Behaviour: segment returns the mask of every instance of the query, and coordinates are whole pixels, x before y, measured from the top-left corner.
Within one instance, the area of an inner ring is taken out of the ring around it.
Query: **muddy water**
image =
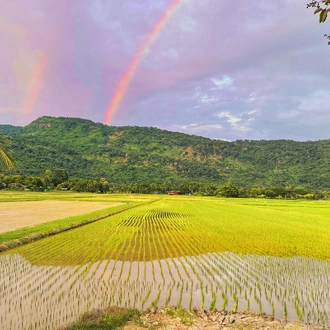
[[[228,253],[211,253],[203,255],[159,260],[151,262],[136,262],[105,260],[80,266],[70,267],[35,266],[29,263],[19,255],[4,255],[0,257],[0,330],[39,329],[55,329],[76,319],[78,315],[94,308],[102,308],[109,305],[116,305],[144,309],[152,305],[165,306],[179,305],[186,308],[198,307],[234,310],[247,310],[272,314],[281,319],[296,320],[300,319],[322,324],[329,324],[330,304],[330,262],[299,257],[291,258],[284,258],[244,255]]]

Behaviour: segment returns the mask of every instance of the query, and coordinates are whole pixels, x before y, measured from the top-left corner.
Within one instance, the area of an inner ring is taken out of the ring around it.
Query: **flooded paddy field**
[[[225,309],[231,311],[245,311],[269,313],[283,320],[299,320],[329,326],[330,304],[330,244],[329,204],[317,203],[279,201],[245,201],[214,199],[181,198],[175,199],[162,199],[149,205],[142,205],[88,225],[37,241],[4,253],[0,254],[0,328],[4,330],[35,329],[55,329],[77,319],[81,313],[111,305],[144,309],[154,305],[163,306],[180,306],[186,308]]]
[[[328,325],[330,312],[330,262],[299,257],[285,258],[234,254],[229,252],[224,252],[143,262],[132,261],[105,260],[78,266],[36,266],[31,264],[18,254],[7,255],[0,257],[0,306],[1,314],[0,319],[1,329],[54,329],[76,320],[78,315],[92,309],[100,309],[110,305],[143,309],[153,305],[164,306],[180,306],[186,308],[201,307],[208,309],[242,310],[272,314],[279,319],[299,320]]]

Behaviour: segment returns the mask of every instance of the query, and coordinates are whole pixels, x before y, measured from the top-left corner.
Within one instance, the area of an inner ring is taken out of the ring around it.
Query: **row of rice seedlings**
[[[123,274],[124,262],[124,260],[127,260],[130,252],[132,251],[132,247],[134,246],[134,235],[130,236],[132,237],[127,238],[127,240],[123,246],[123,252],[122,250],[123,255],[122,266],[120,271],[119,278],[118,279],[120,280]]]
[[[171,248],[176,247],[181,250],[181,248],[180,244],[174,244],[178,241],[173,233],[174,232],[168,233],[169,229],[167,228],[175,228],[174,224],[172,227],[173,220],[162,217],[158,218],[156,211],[153,217],[150,218],[155,220],[150,225],[156,229],[152,230],[151,228],[151,232],[155,233],[161,227],[166,234],[166,236],[170,238],[172,240],[169,242],[165,242],[166,245],[171,244]],[[182,276],[180,271],[179,270],[180,267],[177,264],[175,259],[174,264],[177,271],[177,274],[182,281]],[[181,265],[184,270],[186,276],[190,277],[189,271],[188,273],[186,269],[186,265],[181,259],[180,261]],[[182,299],[183,293],[183,288],[181,288],[180,291],[181,292],[180,296]],[[166,302],[168,305],[169,301],[169,297],[166,298]],[[155,239],[154,241],[156,248],[158,245]],[[185,241],[181,238],[180,242],[184,243]],[[157,229],[155,228],[157,223]],[[180,252],[176,252],[180,254],[182,253]],[[161,246],[164,244],[160,244]],[[172,289],[173,291],[173,287],[172,285]],[[179,300],[180,302],[180,297]]]
[[[154,245],[156,252],[158,247],[158,246],[162,246],[163,244],[155,239],[159,236],[156,234],[159,229],[161,225],[165,228],[168,227],[168,220],[164,225],[164,220],[162,217],[158,217],[158,213],[154,212],[151,216],[149,214],[148,221],[149,228],[147,229],[150,234],[150,236]],[[175,245],[173,245],[175,241],[174,237],[170,234],[169,234],[165,236],[172,240],[170,241],[164,242],[166,246],[170,245],[171,247],[175,249]],[[179,268],[175,261],[174,260],[175,269],[177,270],[177,274],[179,278],[181,278],[181,274],[179,270]],[[169,269],[172,273],[170,266]],[[161,297],[158,297],[158,302],[160,298]],[[173,289],[173,285],[171,291],[171,293]],[[166,299],[169,300],[168,296]],[[163,282],[164,284],[164,280],[163,278]],[[161,262],[160,265],[161,267]]]
[[[76,283],[77,282],[83,278],[90,276],[91,273],[96,272],[100,264],[101,263],[95,263],[98,258],[100,252],[96,253],[93,259],[91,256],[89,252],[88,254],[88,250],[84,250],[85,253],[80,254],[82,255],[81,261],[84,263],[79,267],[84,267],[84,271],[79,273],[79,274],[71,284],[70,287],[73,288],[75,287]],[[93,271],[92,267],[93,265],[94,269]],[[88,242],[85,243],[88,244]]]
[[[130,278],[131,279],[133,263],[134,261],[134,255],[136,250],[138,235],[135,233],[133,236],[133,241],[132,252],[130,258],[130,264],[129,269],[126,276],[125,282],[129,282]],[[137,273],[137,279],[138,277],[138,271]]]
[[[59,297],[58,301],[62,300],[60,298],[64,295],[60,294],[62,295],[59,295]],[[85,270],[86,272],[86,267]],[[79,305],[79,300],[78,303]],[[88,268],[87,267],[87,269],[88,269]]]
[[[175,226],[175,222],[171,219],[171,223],[174,223],[173,229],[171,233],[168,235],[171,237],[172,241],[172,246],[178,251],[177,254],[181,255],[185,255],[185,251],[189,249],[189,246],[187,246],[183,236],[178,230]],[[178,259],[181,264],[185,274],[184,276],[188,278],[186,279],[190,279],[190,275],[186,268],[185,264],[180,257]],[[179,275],[181,280],[182,280],[182,275]]]
[[[6,325],[6,321],[3,316],[4,314],[8,321],[11,317],[16,320],[12,323],[12,328],[17,327],[17,323],[26,324],[25,320],[27,317],[27,309],[33,316],[32,310],[42,310],[44,305],[43,302],[51,297],[49,295],[43,288],[46,283],[57,272],[42,272],[39,268],[34,274],[34,285],[28,285],[26,286],[22,285],[19,287],[16,286],[8,290],[3,291],[5,299],[1,299],[0,303],[1,309],[4,313],[1,317],[1,324]],[[26,267],[22,272],[18,272],[14,275],[24,279],[25,275],[28,275],[25,273]],[[10,265],[10,260],[14,256],[7,256],[7,265]],[[41,321],[35,321],[37,325]],[[18,309],[20,313],[16,315]],[[28,315],[28,319],[32,316]],[[26,266],[26,263],[22,264]]]
[[[131,238],[131,244],[127,247],[126,252],[124,259],[128,259],[130,252],[130,263],[129,270],[127,276],[124,283],[128,283],[130,280],[130,271],[132,266],[132,262],[133,256],[136,252],[134,248],[136,245],[137,239],[137,235],[133,235]],[[144,280],[148,272],[147,269],[146,259],[144,259]],[[124,265],[128,264],[123,262],[122,261],[122,265],[120,274],[119,278],[119,280],[124,269]],[[143,220],[139,219],[137,226],[142,226],[143,224]],[[145,248],[145,243],[147,242],[143,242],[144,244],[140,244],[140,247],[144,247]],[[138,294],[134,296],[135,300],[134,301],[138,298],[139,294]],[[134,225],[136,223],[131,221],[130,225]],[[153,273],[154,275],[154,265],[152,264]],[[146,251],[144,248],[144,255],[146,255]],[[146,299],[145,297],[144,300],[146,300],[149,296],[148,294]],[[149,230],[146,227],[145,230]],[[132,244],[132,239],[134,243]],[[149,293],[151,289],[149,288]],[[138,267],[139,271],[140,267]]]
[[[315,314],[312,310],[308,312],[308,309],[317,309],[318,313],[322,314],[322,308],[318,305],[327,306],[327,310],[329,313],[329,291],[326,289],[328,286],[330,267],[329,263],[325,261],[318,261],[314,259],[298,258],[292,258],[285,260],[279,260],[276,265],[276,271],[274,271],[274,267],[269,266],[264,270],[260,270],[269,272],[268,277],[277,277],[276,282],[286,289],[275,293],[285,296],[290,303],[295,306],[298,318],[302,318],[304,314],[306,319],[308,315]],[[278,277],[273,275],[277,270],[282,276]],[[296,304],[297,296],[299,299],[299,306]],[[312,265],[308,266],[307,265],[312,263]]]
[[[147,234],[145,230],[144,231],[142,226],[141,231],[141,239],[140,243],[142,248],[142,257],[141,261],[143,261],[144,265],[144,267],[143,278],[145,282],[147,277],[146,268],[146,261],[147,263],[146,252],[146,234]],[[144,219],[142,217],[142,225]]]
[[[166,278],[166,283],[172,289],[170,299],[174,297],[179,305],[189,302],[189,306],[196,306],[196,295],[202,296],[201,291],[206,294],[201,304],[205,304],[209,300],[210,305],[218,305],[227,300],[227,306],[234,309],[241,306],[242,287],[249,286],[250,292],[245,291],[244,298],[247,302],[247,309],[253,295],[259,306],[264,307],[262,298],[268,303],[272,300],[271,309],[276,309],[272,298],[276,291],[272,286],[266,283],[267,275],[263,269],[271,268],[269,264],[263,266],[259,257],[252,257],[248,260],[231,254],[217,264],[213,256],[207,255],[196,257],[198,266],[193,268],[186,268],[191,264],[190,258],[186,257],[171,260],[166,263],[147,263],[146,250],[147,243],[145,238],[143,242],[145,251],[144,257],[145,282],[133,280],[129,277],[125,281],[119,280],[112,275],[129,272],[133,263],[122,263],[117,265],[110,262],[106,265],[114,266],[112,270],[108,269],[101,274],[110,279],[99,283],[97,270],[101,263],[93,263],[82,269],[75,284],[67,294],[59,293],[57,297],[60,301],[60,305],[67,303],[70,296],[70,303],[74,305],[77,312],[95,305],[95,303],[102,304],[110,302],[127,305],[144,301],[146,307],[151,297],[158,298],[158,302],[168,299],[168,294],[158,294],[165,288],[164,279],[158,279],[154,277],[155,268],[166,264],[168,269],[175,269],[176,273],[172,278],[177,279],[176,286],[171,277]],[[168,219],[161,215],[158,222],[163,221],[169,238],[165,245],[171,244],[177,255],[190,253],[195,254],[197,250],[192,244],[188,233],[176,224],[177,220],[172,215]],[[292,302],[303,299],[308,299],[325,303],[329,302],[328,294],[315,290],[314,298],[309,294],[298,295],[298,299],[288,287],[292,282],[280,279],[281,286],[277,293],[282,299],[283,304],[288,315],[287,301]],[[309,315],[310,319],[316,317],[321,320],[325,320],[326,310],[320,308],[309,311],[303,307],[298,306],[300,312]],[[149,232],[148,238],[158,249],[156,234],[159,229],[148,221],[146,227]],[[56,314],[62,320],[68,318],[70,307],[66,310]],[[227,278],[224,289],[219,291],[219,280],[223,277]],[[223,264],[227,264],[226,273],[215,270]],[[251,263],[254,267],[244,267],[240,270],[240,259],[243,264]],[[80,254],[83,260],[91,260],[87,252]],[[252,272],[248,277],[253,279],[250,284],[243,276]],[[125,236],[125,240],[131,240],[132,232]],[[193,293],[193,283],[200,284]],[[287,277],[288,271],[283,271],[282,278]],[[173,295],[173,289],[179,294],[175,298]],[[203,284],[197,277],[204,276]],[[123,242],[120,247],[127,246]],[[157,280],[162,282],[156,286]],[[104,295],[108,295],[108,299],[104,299]],[[129,283],[133,286],[128,290]],[[198,248],[204,248],[201,243]],[[102,256],[99,254],[95,261]],[[228,302],[232,299],[232,306]],[[75,290],[75,295],[70,294]]]
[[[250,273],[250,277],[248,283],[250,283],[250,288],[253,288],[253,296],[254,300],[258,307],[259,311],[264,311],[270,313],[270,309],[274,315],[274,303],[269,296],[273,295],[272,294],[272,290],[269,294],[267,290],[269,287],[267,279],[265,279],[265,282],[261,281],[260,274],[253,271],[250,263],[250,266],[246,273]],[[237,267],[241,267],[242,270],[244,270],[244,265],[245,265],[242,261],[236,260]],[[235,261],[235,257],[231,256],[231,260]],[[278,317],[284,316],[280,314],[277,314]],[[249,299],[252,297],[250,293]],[[245,282],[245,287],[247,284]],[[264,288],[262,291],[262,287]],[[264,297],[263,295],[264,292]]]
[[[308,295],[306,295],[306,292],[310,291],[311,287],[310,285],[303,290],[302,289],[306,284],[306,280],[301,280],[297,281],[298,276],[291,277],[289,273],[289,268],[284,267],[284,271],[279,278],[279,272],[281,268],[277,263],[275,273],[275,277],[272,276],[262,277],[262,281],[261,285],[265,287],[269,291],[268,295],[266,290],[264,291],[266,298],[270,301],[273,294],[276,296],[276,299],[289,302],[292,310],[293,305],[297,313],[298,318],[302,319],[303,314],[305,314],[305,306],[309,307],[313,305],[310,301],[306,304],[305,300]],[[283,263],[285,260],[289,265],[292,260],[288,259],[279,259]],[[284,278],[292,278],[292,283],[287,281],[288,280],[282,281],[280,280]],[[268,264],[262,268],[268,269],[275,268]],[[309,278],[308,282],[310,282],[310,278],[314,276],[310,270],[309,273]],[[308,262],[308,259],[302,259],[303,263]],[[297,300],[299,300],[299,307],[297,304]],[[279,286],[279,281],[283,283]],[[261,261],[261,257],[257,259]],[[299,283],[299,287],[297,287],[297,283]],[[301,268],[298,265],[297,269]],[[256,265],[259,263],[255,263]]]
[[[205,284],[206,293],[208,293],[208,285],[210,285],[210,292],[212,296],[211,308],[215,308],[216,294],[214,290],[213,285],[218,288],[218,286],[214,280],[214,276],[211,270],[210,265],[207,259],[204,258],[204,255],[200,255],[200,257],[196,258],[194,258],[194,264],[197,265],[198,269],[197,276],[199,279],[202,289],[203,287],[203,282],[201,279],[199,274],[202,273],[205,277],[204,281],[209,284]],[[191,251],[193,255],[196,254],[202,250],[204,253],[203,248],[201,243],[200,246],[199,251],[196,251],[196,249],[195,245],[193,245],[189,246],[189,250]],[[203,289],[201,293],[202,297],[202,307],[204,306],[205,300],[204,290]],[[184,258],[191,266],[190,258],[184,257]],[[194,266],[190,267],[196,272]],[[190,234],[187,234],[189,239],[190,238]],[[182,234],[185,236],[186,232]],[[192,303],[189,304],[192,305]]]
[[[153,222],[151,226],[152,242],[152,246],[155,252],[155,260],[159,260],[158,261],[160,268],[160,273],[163,280],[164,282],[165,280],[163,272],[162,265],[159,261],[160,257],[159,252],[164,253],[162,249],[162,245],[160,244],[159,233],[159,222],[157,217],[154,216],[150,218],[153,219]],[[159,246],[161,251],[158,250],[158,248]]]
[[[188,243],[192,240],[186,239],[186,231],[183,231],[173,220],[173,224],[172,226],[174,235],[172,234],[176,241],[181,243],[180,245],[182,251],[187,251],[189,252],[185,254],[195,254],[195,246]],[[195,274],[193,275],[197,277],[197,281],[199,281],[201,290],[201,306],[203,306],[205,297],[203,287],[203,282],[200,277],[199,272],[196,272],[196,268],[194,267],[190,267],[191,263],[189,259],[185,256],[180,258],[179,259],[183,267],[185,272],[188,276],[188,280],[190,280],[192,284],[194,282],[192,279],[190,274]],[[189,296],[189,306],[192,307],[193,305],[192,296],[193,298],[193,285],[191,285]],[[189,266],[189,271],[187,270],[187,266]],[[179,254],[184,255],[184,252]],[[196,282],[196,277],[195,280]]]
[[[197,253],[193,250],[195,250],[195,246],[193,246],[187,245],[185,249],[189,251],[190,250],[193,254]],[[183,243],[185,242],[184,237],[185,239],[185,232],[180,231],[182,232],[180,233],[183,239],[182,239],[179,241]],[[210,275],[206,274],[209,272],[207,271],[205,271],[205,267],[201,267],[201,269],[205,276],[209,277]],[[174,222],[173,226],[175,230],[179,232],[180,228]],[[202,295],[201,293],[202,298],[202,302],[201,304],[203,307],[204,303],[204,291],[202,288]],[[191,264],[187,258],[185,257],[182,258],[185,259],[186,264]],[[213,281],[209,281],[211,287],[211,291],[212,291],[213,283]],[[201,281],[200,285],[201,283],[200,287],[203,288],[203,284]],[[213,291],[212,295],[214,298],[215,293]],[[191,300],[189,306],[192,306],[192,302]],[[194,271],[195,273],[195,267],[193,267]],[[190,294],[190,297],[192,297],[192,294]],[[188,242],[190,241],[188,240],[187,240]],[[184,262],[183,266],[185,264]],[[180,260],[182,259],[181,257]],[[207,290],[207,285],[206,288]],[[199,278],[199,275],[198,276]]]
[[[118,279],[119,281],[124,273],[124,277],[125,275],[124,284],[125,286],[130,282],[132,271],[134,256],[136,252],[136,247],[138,243],[138,238],[137,234],[139,231],[139,227],[141,224],[141,219],[139,214],[134,214],[130,216],[128,223],[125,220],[125,225],[129,228],[132,234],[128,239],[128,242],[122,246],[122,250],[118,254],[120,257],[123,253],[123,260],[130,260],[129,265],[127,270],[127,262],[121,261],[121,267]],[[138,265],[138,270],[136,276],[138,280],[140,268]],[[108,280],[112,279],[112,275]],[[141,248],[141,243],[140,246]],[[130,302],[130,297],[129,300]],[[134,303],[135,305],[135,300]]]
[[[100,260],[99,265],[102,265],[104,260],[111,255],[111,251],[108,250],[112,250],[115,251],[118,249],[118,245],[115,244],[116,238],[116,236],[114,235],[109,235],[109,237],[107,241],[105,241],[105,245],[108,247],[103,249],[103,253],[99,258]],[[104,266],[101,278],[103,278],[104,274],[111,259],[109,258]],[[131,216],[130,218],[130,222],[134,223],[135,222],[135,218]],[[96,268],[94,272],[98,271],[97,270],[97,268]],[[93,277],[94,273],[90,275]]]
[[[75,302],[78,306],[83,304],[84,301],[88,301],[95,300],[95,296],[100,296],[100,282],[95,286],[91,284],[94,283],[95,285],[95,279],[86,276],[85,281],[88,280],[91,287],[89,290],[89,295],[88,293],[84,295],[80,293],[83,292],[83,285],[77,285],[78,292],[80,292],[79,299]],[[228,296],[230,289],[232,292],[232,296],[235,303],[233,309],[239,308],[238,299],[238,292],[239,292],[237,283],[232,282],[229,286],[225,288],[228,290],[222,292],[222,293],[227,292],[223,298],[223,302],[228,301],[229,295]],[[132,290],[121,290],[121,293],[117,290],[112,291],[115,298],[111,301],[116,301],[121,304],[127,304],[130,299],[129,295],[127,292]],[[182,282],[178,282],[176,289],[181,293],[179,297],[180,305],[183,298],[184,292],[186,292],[185,286],[187,282],[180,281]],[[145,295],[143,299],[147,304],[148,297],[152,296],[152,291],[154,286],[147,285],[147,290],[142,288],[141,294]],[[256,291],[256,295],[257,299],[260,299],[260,295],[263,290],[260,290],[261,285],[255,287]],[[212,295],[211,306],[213,301],[220,301],[213,291]],[[109,288],[106,281],[104,281],[104,287],[101,291],[107,292]],[[159,292],[161,292],[162,287],[158,287],[157,295],[159,295],[158,300],[159,302],[160,298]],[[287,314],[287,304],[288,303],[284,302],[285,310],[284,314]],[[319,313],[319,319],[324,318],[323,314],[326,312],[322,313]],[[90,302],[85,304],[85,306],[90,306],[94,305]],[[64,295],[60,301],[61,304],[66,298]],[[179,266],[180,272],[183,271],[182,264]],[[132,287],[136,289],[138,285],[136,282],[134,287]],[[296,300],[300,300],[300,296],[297,297],[299,298],[295,297]],[[232,254],[230,260],[234,260],[233,256]],[[121,270],[117,267],[117,272]],[[209,282],[205,286],[207,289]],[[149,283],[153,283],[152,279]],[[216,306],[213,302],[213,307]],[[151,268],[149,265],[149,272]],[[178,262],[175,259],[174,262]],[[162,279],[160,283],[163,283]],[[86,289],[86,283],[85,285],[85,291]],[[247,305],[249,302],[247,300]],[[116,283],[118,284],[118,280]],[[128,268],[128,262],[127,265]]]
[[[267,298],[268,298],[268,297],[267,296]]]
[[[200,284],[201,289],[202,287],[201,294],[201,301],[200,306],[204,306],[204,302],[205,298],[203,287],[203,283],[199,274],[188,258],[185,256],[178,259],[182,266],[189,282],[193,284],[197,280]],[[172,234],[174,240],[181,243],[179,245],[182,251],[190,251],[194,254],[193,249],[194,251],[194,246],[189,244],[190,240],[188,238],[186,241],[186,232],[181,230],[174,224],[172,225],[174,235]],[[193,285],[191,285],[190,288],[188,297],[189,301],[189,305],[185,304],[185,307],[193,308]],[[182,299],[183,288],[181,288],[180,296]],[[192,279],[192,275],[194,275],[196,279]],[[189,290],[187,285],[186,292]],[[189,267],[189,269],[186,268]],[[181,300],[180,303],[181,306]],[[182,254],[184,253],[179,253]]]
[[[154,221],[150,221],[150,217],[148,213],[149,212],[147,212],[144,218],[144,225],[143,229],[148,235],[147,234],[148,239],[145,243],[146,250],[148,250],[149,254],[149,260],[153,260],[157,258],[157,257],[156,253],[154,253],[157,249],[157,245],[154,244],[154,234],[153,229]],[[154,280],[156,280],[155,277],[154,264],[153,262],[151,263],[152,267],[152,275]]]

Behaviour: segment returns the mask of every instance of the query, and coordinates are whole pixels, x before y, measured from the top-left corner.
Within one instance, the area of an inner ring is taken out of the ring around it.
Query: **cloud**
[[[180,22],[180,27],[182,31],[186,32],[190,32],[196,29],[196,23],[192,18],[188,17],[183,17]]]
[[[247,122],[243,123],[241,118],[231,114],[227,111],[223,111],[223,112],[218,113],[215,115],[219,118],[226,118],[228,123],[235,129],[241,131],[246,131],[250,128],[248,128],[248,124]]]
[[[226,75],[220,80],[215,78],[211,78],[211,80],[214,84],[217,87],[213,88],[212,89],[212,90],[221,89],[226,88],[224,87],[229,87],[233,85],[233,80],[227,75]]]
[[[173,127],[188,131],[194,132],[201,131],[199,132],[210,130],[218,130],[223,128],[223,125],[217,124],[201,124],[191,123],[193,124],[181,125],[173,125]]]
[[[211,97],[206,94],[202,95],[200,97],[200,102],[204,104],[210,104],[216,102],[218,99],[214,97]]]
[[[250,102],[254,102],[252,101],[256,100],[256,94],[257,93],[253,92],[251,93],[250,93],[248,101]]]

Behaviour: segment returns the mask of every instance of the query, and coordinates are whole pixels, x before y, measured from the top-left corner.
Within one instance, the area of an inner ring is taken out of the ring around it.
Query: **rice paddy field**
[[[295,201],[255,199],[225,199],[189,196],[95,195],[78,195],[66,195],[68,199],[97,200],[127,203],[135,202],[137,206],[93,223],[33,242],[0,254],[0,328],[5,330],[34,329],[56,329],[77,319],[79,315],[87,311],[113,305],[143,309],[153,306],[178,306],[186,308],[202,307],[206,309],[265,312],[283,320],[299,320],[330,327],[330,201]]]

